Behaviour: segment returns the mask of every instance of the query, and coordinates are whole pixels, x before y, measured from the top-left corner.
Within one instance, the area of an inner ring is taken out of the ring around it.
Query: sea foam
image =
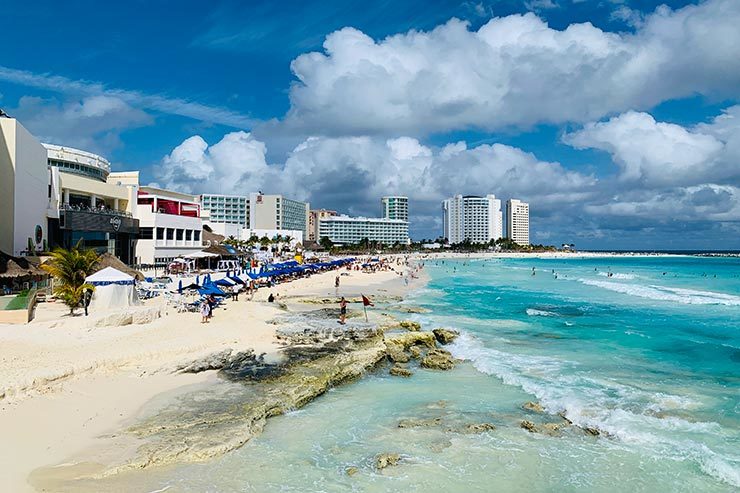
[[[690,289],[670,287],[657,285],[645,285],[588,279],[581,278],[577,280],[583,284],[633,296],[654,300],[675,302],[687,304],[740,306],[740,297],[733,295],[723,293]]]

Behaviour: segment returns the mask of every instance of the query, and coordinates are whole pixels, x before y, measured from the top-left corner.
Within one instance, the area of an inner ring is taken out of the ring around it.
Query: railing
[[[125,217],[133,217],[133,215],[126,211],[117,210],[106,207],[93,207],[82,205],[76,205],[64,204],[60,206],[60,211],[65,211],[82,212],[106,215]]]

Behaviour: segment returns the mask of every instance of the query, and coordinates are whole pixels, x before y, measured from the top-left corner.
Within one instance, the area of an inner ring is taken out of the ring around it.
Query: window
[[[173,240],[174,236],[174,229],[170,228],[167,228],[166,233],[166,239],[169,240]]]
[[[163,240],[164,238],[164,228],[158,227],[157,230],[157,235],[156,239],[159,240]]]
[[[143,240],[149,240],[153,239],[153,229],[155,229],[150,227],[146,227],[144,228],[140,228],[139,231],[139,238]]]
[[[176,232],[176,240],[178,241],[182,241],[183,239],[183,229],[177,229]]]
[[[197,230],[192,232],[194,233],[194,239],[196,242],[200,241],[201,232]]]
[[[186,230],[186,240],[188,241],[192,241],[192,235],[193,231],[191,230]]]

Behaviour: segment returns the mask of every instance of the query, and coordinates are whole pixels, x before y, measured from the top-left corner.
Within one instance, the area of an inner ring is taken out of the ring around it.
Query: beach
[[[340,290],[334,290],[334,279],[340,272],[332,271],[257,291],[252,302],[243,294],[238,302],[227,301],[224,307],[216,309],[212,322],[201,324],[198,313],[176,313],[173,307],[163,307],[161,299],[148,300],[141,310],[162,310],[162,316],[149,323],[120,326],[94,326],[99,320],[112,317],[107,313],[70,317],[66,316],[67,309],[59,304],[39,305],[35,321],[27,325],[0,325],[0,344],[3,348],[0,366],[3,398],[0,402],[0,431],[6,445],[2,450],[2,490],[7,491],[33,491],[26,479],[34,469],[63,462],[91,448],[105,449],[105,440],[99,437],[116,431],[132,419],[144,404],[158,396],[173,396],[216,379],[213,371],[191,374],[173,372],[178,366],[225,349],[240,351],[250,350],[274,358],[279,347],[275,338],[275,325],[266,322],[285,312],[279,302],[290,297],[343,295],[347,297],[401,294],[405,286],[395,272],[364,273],[359,271],[342,272]],[[270,292],[278,295],[278,303],[265,303]]]
[[[0,328],[4,351],[1,370],[5,384],[0,430],[13,446],[2,462],[11,466],[4,476],[9,491],[364,491],[615,491],[692,491],[732,491],[740,485],[740,458],[736,454],[738,382],[734,367],[740,345],[734,327],[740,305],[737,258],[594,254],[474,255],[447,253],[413,256],[410,263],[426,266],[408,286],[396,272],[332,271],[260,291],[253,301],[229,302],[204,326],[196,313],[167,313],[147,324],[114,327],[56,326],[58,315],[42,312],[32,325]],[[336,322],[337,293],[351,299],[347,331],[369,331],[368,340],[330,354],[329,376],[297,352],[298,381],[291,372],[263,385],[251,362],[232,373],[212,370],[187,373],[175,369],[205,361],[225,350],[265,353],[265,362],[286,358],[286,332],[304,340],[343,330]],[[443,368],[426,368],[420,359],[390,350],[387,337],[421,338],[440,327],[460,335],[445,347],[455,360]],[[363,293],[376,302],[366,323],[359,299]],[[377,327],[386,327],[386,343],[372,335]],[[392,457],[392,465],[379,467],[379,457]],[[275,303],[264,302],[271,292],[278,296]],[[335,291],[334,279],[340,273],[340,289]]]

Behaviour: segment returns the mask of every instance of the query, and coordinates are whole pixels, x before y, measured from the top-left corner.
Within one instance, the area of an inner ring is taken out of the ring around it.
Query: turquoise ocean
[[[417,369],[410,379],[390,377],[384,367],[356,383],[336,388],[300,410],[270,420],[263,434],[238,450],[210,462],[177,466],[141,475],[136,491],[427,492],[460,491],[541,491],[716,492],[740,490],[740,258],[676,256],[602,258],[426,260],[429,283],[403,302],[430,311],[405,317],[420,321],[426,329],[449,327],[461,331],[461,337],[447,348],[463,362],[447,373]],[[433,417],[495,424],[496,430],[475,434],[456,433],[440,427],[398,428],[399,419]],[[519,425],[523,418],[538,423],[563,421],[558,412],[578,426],[598,428],[602,436],[594,437],[573,426],[553,436],[523,430]],[[381,452],[400,452],[402,464],[377,472],[372,459]],[[544,415],[523,410],[522,403],[536,400],[549,412]],[[346,475],[347,467],[358,467],[356,475]]]

